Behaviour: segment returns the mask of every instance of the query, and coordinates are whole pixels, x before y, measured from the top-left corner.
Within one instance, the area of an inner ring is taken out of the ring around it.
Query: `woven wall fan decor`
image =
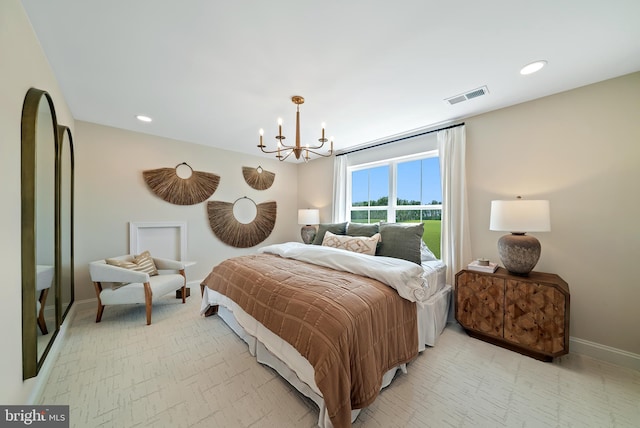
[[[205,201],[214,193],[218,186],[220,178],[217,174],[199,171],[194,171],[185,161],[174,168],[162,168],[143,171],[143,178],[153,193],[164,200],[173,204],[180,205],[192,205]],[[186,166],[191,170],[191,174],[187,178],[183,178],[177,174],[177,169],[182,166]]]
[[[260,165],[256,168],[246,167],[242,167],[242,170],[245,181],[248,185],[254,189],[259,190],[264,190],[270,188],[274,181],[275,177],[275,173],[268,171],[264,170]]]
[[[277,212],[277,205],[275,201],[268,202],[257,204],[249,198],[243,197],[232,203],[217,201],[207,201],[207,208],[210,226],[213,232],[220,240],[229,245],[238,248],[246,248],[254,246],[265,240],[272,232],[275,224]],[[255,216],[252,221],[245,223],[238,220],[234,213],[234,206],[241,201],[249,201],[255,205]]]

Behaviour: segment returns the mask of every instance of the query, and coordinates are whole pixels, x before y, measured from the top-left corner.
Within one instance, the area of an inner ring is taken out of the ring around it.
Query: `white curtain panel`
[[[441,258],[447,266],[446,279],[447,284],[454,284],[455,274],[471,261],[471,246],[468,216],[466,182],[465,153],[466,138],[465,126],[462,125],[437,132],[442,185],[443,191],[442,227],[441,244]]]
[[[334,156],[334,172],[333,195],[333,205],[332,222],[337,223],[344,222],[348,220],[346,217],[347,173],[348,160],[347,155]]]

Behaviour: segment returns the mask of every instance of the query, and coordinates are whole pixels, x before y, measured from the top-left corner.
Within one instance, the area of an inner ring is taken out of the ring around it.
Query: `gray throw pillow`
[[[379,224],[377,223],[370,224],[364,223],[358,223],[348,222],[346,230],[346,234],[350,236],[363,237],[370,237],[374,235],[379,232]]]
[[[336,235],[346,235],[346,230],[347,222],[342,223],[329,223],[319,224],[317,233],[312,243],[314,245],[322,245],[322,244],[326,231],[330,231],[332,233]]]
[[[424,227],[424,223],[381,223],[379,229],[380,229],[381,239],[376,255],[398,258],[421,264],[421,251],[420,251]]]

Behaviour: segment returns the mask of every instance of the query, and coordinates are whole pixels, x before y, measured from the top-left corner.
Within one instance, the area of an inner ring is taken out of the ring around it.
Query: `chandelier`
[[[300,104],[304,104],[304,97],[295,95],[291,99],[296,106],[296,128],[295,145],[288,145],[283,142],[287,138],[282,135],[282,118],[278,118],[278,135],[275,137],[277,141],[277,150],[266,150],[266,145],[263,144],[264,129],[260,129],[260,142],[258,146],[263,153],[271,154],[275,153],[277,158],[281,161],[285,160],[293,153],[296,159],[302,158],[306,163],[310,158],[310,153],[322,157],[330,157],[333,153],[333,136],[328,140],[325,137],[325,124],[322,122],[322,127],[321,136],[318,140],[320,144],[313,146],[308,145],[302,146],[300,143],[300,122],[299,118],[300,114],[299,110]],[[330,149],[326,155],[317,151],[322,148],[327,141],[331,141],[330,142]]]

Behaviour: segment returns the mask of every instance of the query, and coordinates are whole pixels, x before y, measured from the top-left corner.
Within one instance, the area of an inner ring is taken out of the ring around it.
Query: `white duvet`
[[[401,297],[421,305],[437,291],[437,270],[440,263],[420,265],[405,260],[381,256],[372,256],[335,248],[316,245],[310,245],[294,242],[276,244],[260,248],[257,252],[274,254],[284,257],[365,276],[379,281],[395,289]]]

